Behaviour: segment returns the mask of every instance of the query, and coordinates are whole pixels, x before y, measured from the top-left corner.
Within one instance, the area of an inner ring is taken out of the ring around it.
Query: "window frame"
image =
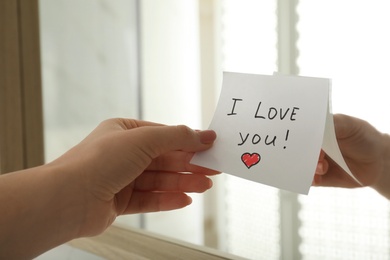
[[[39,31],[38,0],[25,1],[19,0],[5,0],[0,3],[0,55],[0,174],[10,172],[43,164],[44,160],[43,143],[43,121],[42,104]]]

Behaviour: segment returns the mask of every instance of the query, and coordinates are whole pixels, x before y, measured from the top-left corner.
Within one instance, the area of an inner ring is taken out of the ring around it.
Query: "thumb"
[[[352,135],[355,130],[356,122],[357,119],[343,114],[335,114],[333,118],[334,120],[334,125],[337,138],[341,139],[346,138]]]
[[[216,133],[212,130],[195,131],[188,127],[183,125],[176,126],[146,126],[131,130],[130,132],[137,130],[141,132],[142,137],[137,138],[138,143],[138,147],[142,149],[146,154],[152,158],[155,158],[167,152],[179,150],[189,152],[195,152],[205,150],[211,147],[216,138]]]

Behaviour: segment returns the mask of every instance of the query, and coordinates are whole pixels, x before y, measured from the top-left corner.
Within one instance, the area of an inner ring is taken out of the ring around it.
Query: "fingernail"
[[[324,173],[323,164],[322,162],[319,162],[317,165],[315,173],[318,174],[323,174]]]
[[[203,130],[198,132],[201,143],[206,144],[210,144],[214,142],[216,138],[216,134],[215,131],[211,130]]]
[[[212,188],[213,184],[212,180],[210,178],[208,181],[208,189]]]

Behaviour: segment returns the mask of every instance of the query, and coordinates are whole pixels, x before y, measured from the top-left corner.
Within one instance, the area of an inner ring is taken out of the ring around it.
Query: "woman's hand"
[[[184,193],[191,192],[204,192],[212,186],[212,182],[207,176],[218,172],[188,164],[194,152],[205,150],[211,147],[217,135],[212,131],[195,131],[185,126],[166,126],[153,123],[128,119],[111,119],[103,122],[81,142],[59,158],[49,164],[0,176],[0,205],[2,210],[0,216],[0,259],[31,259],[52,248],[75,238],[100,234],[120,215],[135,213],[178,209],[190,204],[192,199]]]
[[[65,172],[73,177],[79,187],[80,197],[85,200],[81,202],[85,207],[86,220],[80,230],[80,236],[98,234],[110,225],[118,215],[136,213],[171,210],[181,208],[190,204],[192,199],[184,193],[189,192],[203,192],[212,187],[212,181],[205,175],[211,175],[219,172],[188,164],[194,152],[205,150],[211,147],[216,136],[214,131],[194,131],[185,126],[165,126],[149,122],[126,119],[112,119],[103,122],[89,135],[82,142],[51,164],[61,165]]]
[[[370,186],[374,188],[383,195],[390,199],[390,139],[389,135],[383,134],[378,131],[368,123],[363,120],[340,114],[334,116],[335,129],[338,143],[341,151],[346,162],[351,171],[358,180],[365,186]],[[356,182],[323,152],[321,153],[313,183],[314,186],[328,186],[352,188],[361,186]]]

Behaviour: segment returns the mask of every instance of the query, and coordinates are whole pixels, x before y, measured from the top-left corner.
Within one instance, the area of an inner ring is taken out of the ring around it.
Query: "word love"
[[[268,109],[262,110],[261,106],[263,102],[259,102],[257,106],[256,112],[254,114],[254,118],[267,119],[272,120],[278,118],[282,120],[286,119],[291,121],[295,121],[296,119],[297,111],[300,109],[297,107],[285,108],[284,110],[283,108],[269,107]],[[241,104],[237,103],[243,101],[243,99],[236,98],[232,98],[233,102],[232,108],[231,112],[227,114],[228,116],[237,115],[236,111]]]

